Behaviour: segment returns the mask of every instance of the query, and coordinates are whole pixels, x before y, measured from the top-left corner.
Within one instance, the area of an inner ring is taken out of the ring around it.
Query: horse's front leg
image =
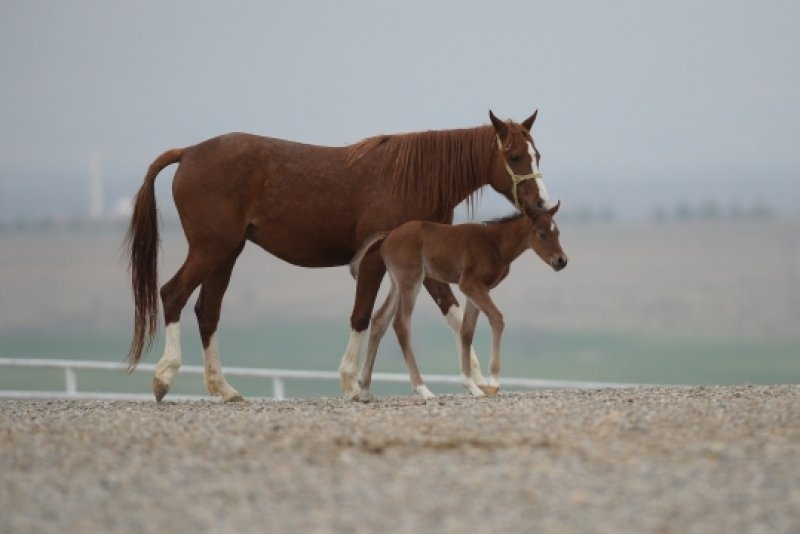
[[[461,353],[461,331],[463,319],[462,311],[449,285],[427,277],[424,281],[424,286],[444,316],[454,336],[459,356]],[[480,364],[470,340],[468,346],[472,380],[480,387],[489,386],[480,369]]]
[[[350,338],[339,366],[340,384],[346,398],[353,400],[360,400],[360,387],[358,380],[361,347],[363,339],[370,322],[370,318],[385,271],[385,267],[378,251],[373,251],[365,256],[361,262],[357,282],[355,300],[350,320],[351,326]]]
[[[490,395],[496,394],[499,389],[500,355],[500,344],[502,333],[504,329],[504,321],[503,316],[490,297],[488,288],[476,281],[467,279],[462,279],[459,286],[469,300],[469,302],[486,315],[492,331],[492,349],[489,369],[491,377],[488,387],[485,392]]]
[[[486,388],[490,386],[478,386],[475,381],[473,375],[473,371],[470,360],[470,350],[479,313],[478,309],[471,300],[467,299],[463,321],[461,327],[460,335],[461,357],[461,373],[462,383],[471,395],[478,397],[484,396],[487,393]]]

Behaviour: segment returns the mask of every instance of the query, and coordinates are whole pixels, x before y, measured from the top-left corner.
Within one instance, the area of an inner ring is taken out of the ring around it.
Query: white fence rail
[[[53,391],[29,390],[0,390],[0,398],[33,399],[37,398],[58,399],[148,400],[153,399],[153,394],[117,393],[82,391],[78,388],[77,372],[84,370],[124,371],[124,365],[120,363],[96,361],[23,358],[0,358],[0,368],[9,367],[59,369],[64,371],[65,390]],[[261,377],[272,382],[273,399],[280,400],[285,399],[285,380],[339,380],[339,372],[331,371],[297,370],[232,367],[224,367],[225,376]],[[588,389],[633,387],[637,384],[628,384],[597,382],[529,379],[508,377],[502,379],[502,385],[506,387],[533,389]],[[453,375],[424,374],[423,378],[427,384],[461,384],[461,377]],[[401,373],[373,373],[373,382],[392,382],[409,383],[408,375]],[[203,375],[204,370],[202,366],[183,365],[179,373]],[[155,372],[155,364],[142,363],[137,366],[135,372]],[[170,395],[169,398],[177,400],[196,399],[209,399],[207,396]]]

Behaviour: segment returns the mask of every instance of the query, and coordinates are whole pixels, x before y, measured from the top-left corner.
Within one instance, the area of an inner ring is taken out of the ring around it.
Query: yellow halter
[[[529,174],[521,175],[515,173],[504,158],[504,163],[512,181],[512,191],[513,201],[516,208],[521,210],[522,208],[519,204],[517,190],[519,184],[525,181],[533,179],[541,179],[542,175],[540,171],[537,170]]]
[[[503,158],[504,164],[512,180],[512,193],[514,205],[517,209],[522,210],[521,206],[519,204],[517,190],[519,184],[525,181],[533,179],[541,179],[542,175],[540,171],[536,170],[529,174],[521,175],[514,173],[507,161]],[[502,157],[503,145],[499,135],[497,141]]]

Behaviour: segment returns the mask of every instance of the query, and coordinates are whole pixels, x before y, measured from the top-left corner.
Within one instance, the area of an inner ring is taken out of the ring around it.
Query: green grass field
[[[535,331],[509,326],[504,337],[502,376],[513,377],[687,385],[800,383],[800,339],[736,340],[683,339],[606,331]],[[309,325],[295,323],[273,324],[260,328],[227,328],[220,331],[223,366],[326,370],[335,371],[347,340],[347,330],[337,323],[320,321]],[[120,371],[81,371],[78,375],[79,390],[86,391],[150,393],[151,373],[125,374],[123,364],[128,342],[128,333],[113,334],[69,331],[38,332],[20,331],[4,334],[0,339],[0,356],[75,359],[120,362]],[[422,374],[457,374],[458,370],[454,338],[442,322],[415,326],[414,344]],[[5,368],[0,375],[0,389],[64,389],[64,377],[62,371]],[[290,397],[339,395],[339,383],[332,381],[287,381],[286,392]],[[375,371],[406,373],[396,340],[390,330],[382,345]],[[183,327],[183,363],[190,365],[202,365],[200,343],[194,324]],[[270,380],[233,377],[229,381],[246,396],[268,396],[272,394]],[[179,374],[174,393],[202,395],[206,393],[200,376]],[[475,346],[485,370],[489,353],[489,332],[485,327],[479,331]],[[375,392],[382,395],[411,393],[408,384],[379,384],[374,385]],[[158,343],[144,361],[155,363],[162,352],[162,343]],[[461,392],[460,386],[437,385],[433,389],[438,393]]]

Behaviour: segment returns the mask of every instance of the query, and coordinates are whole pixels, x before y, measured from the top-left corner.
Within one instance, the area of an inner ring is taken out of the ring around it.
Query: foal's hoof
[[[157,402],[160,402],[168,392],[171,387],[165,383],[155,376],[153,379],[153,391]]]
[[[479,385],[478,388],[487,396],[494,396],[498,393],[499,389],[499,386],[483,385]]]
[[[246,400],[239,394],[238,394],[226,399],[224,399],[224,402],[228,403],[239,402],[243,402]]]
[[[346,401],[350,401],[355,402],[361,401],[361,391],[362,390],[358,389],[355,391],[346,391],[344,394],[344,398]]]
[[[359,394],[358,399],[360,402],[365,403],[373,402],[375,400],[375,396],[368,390],[364,390],[362,389]]]

